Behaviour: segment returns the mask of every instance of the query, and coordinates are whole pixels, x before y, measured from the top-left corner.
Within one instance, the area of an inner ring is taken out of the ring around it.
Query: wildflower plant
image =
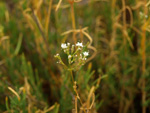
[[[75,100],[76,106],[77,106],[77,102],[76,98],[77,99],[79,100],[82,107],[83,107],[83,103],[79,95],[77,88],[77,81],[74,80],[73,71],[77,71],[81,66],[85,64],[88,56],[89,56],[89,52],[87,51],[87,47],[88,43],[84,46],[82,42],[78,42],[74,45],[75,44],[71,45],[70,43],[62,43],[61,46],[62,49],[65,54],[67,54],[68,64],[68,65],[65,63],[63,61],[60,55],[58,54],[54,55],[56,56],[54,57],[58,59],[58,62],[56,63],[62,64],[70,73],[72,80],[73,84],[73,88],[75,95]],[[82,108],[84,112],[85,113],[86,113],[86,108]],[[76,110],[77,112],[77,107],[76,107],[75,106]]]
[[[89,52],[87,50],[87,45],[84,46],[82,42],[78,42],[74,45],[75,44],[71,45],[70,43],[62,43],[61,46],[62,49],[65,54],[67,54],[68,61],[68,65],[62,61],[62,59],[60,55],[58,54],[54,55],[56,56],[54,57],[58,59],[58,61],[57,63],[61,64],[66,68],[70,70],[78,70],[81,66],[85,64],[88,56],[89,56]]]

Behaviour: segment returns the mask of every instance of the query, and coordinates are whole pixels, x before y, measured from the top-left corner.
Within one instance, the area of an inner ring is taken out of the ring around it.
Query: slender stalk
[[[76,28],[75,18],[74,9],[74,1],[69,1],[71,8],[71,16],[72,22],[72,26],[75,31]],[[76,32],[73,32],[73,38],[75,44],[77,42],[76,37]]]
[[[71,14],[72,22],[72,26],[75,31],[76,28],[75,18],[74,9],[74,5],[75,4],[71,3]]]
[[[112,8],[111,9],[112,17],[111,15],[112,21],[112,37],[110,43],[110,47],[111,51],[110,55],[114,54],[113,53],[114,48],[115,44],[116,33],[116,29],[115,22],[116,24],[116,20],[115,16],[116,18],[115,13],[116,0],[112,0],[112,5],[111,3],[112,7],[111,5]]]
[[[49,5],[48,14],[46,20],[46,26],[45,27],[47,39],[48,39],[48,31],[50,22],[51,12],[53,0],[50,0]]]
[[[77,106],[77,97],[75,95],[75,113],[78,113]]]
[[[145,67],[146,61],[145,48],[146,36],[145,32],[146,34],[146,30],[143,30],[142,33],[142,39],[141,43],[142,53],[142,74],[144,77],[145,73]],[[142,109],[142,113],[146,113],[146,106],[145,108],[144,104],[146,100],[146,96],[145,87],[146,83],[145,82],[145,78],[143,78],[142,85],[142,103],[143,105]]]
[[[75,81],[74,80],[73,74],[71,69],[70,71],[71,75],[71,76],[73,83],[73,87],[75,94],[76,92],[76,97],[78,98],[81,104],[82,107],[83,105],[83,103],[81,99],[77,90],[77,85],[76,87],[77,82]],[[84,113],[86,113],[85,109],[83,108]]]
[[[145,76],[146,66],[146,55],[145,51],[146,49],[145,42],[146,44],[146,27],[148,26],[145,25],[143,26],[142,27],[142,38],[141,42],[142,54],[142,75]],[[146,93],[145,89],[146,81],[144,77],[142,79],[142,102],[143,106],[142,109],[142,113],[146,113],[146,106],[144,105],[146,101]],[[144,6],[144,14],[147,15],[147,8],[148,7]],[[144,19],[144,25],[146,23],[146,19]],[[146,3],[148,1],[144,0],[145,5]]]
[[[125,4],[125,0],[122,0],[122,4],[123,12],[123,30],[126,31],[126,13]],[[124,39],[124,44],[126,47],[126,38],[125,34],[123,35]]]
[[[75,83],[74,79],[72,70],[70,70],[72,81],[74,86],[74,81]]]
[[[39,20],[36,15],[34,10],[32,9],[33,18],[41,34],[41,36],[42,36],[46,46],[48,53],[49,55],[50,51],[49,45],[46,39],[46,36],[42,28]]]

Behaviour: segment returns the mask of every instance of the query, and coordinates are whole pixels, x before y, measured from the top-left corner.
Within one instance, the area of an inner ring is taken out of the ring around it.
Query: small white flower
[[[59,56],[58,52],[55,56],[54,54],[54,57],[58,57]]]
[[[69,59],[73,56],[69,55],[68,58]]]
[[[84,58],[84,60],[87,60],[87,58]]]
[[[68,47],[70,44],[71,43],[67,43]]]
[[[84,57],[85,56],[88,56],[89,54],[89,52],[83,52]]]
[[[64,43],[61,44],[62,49],[68,48],[66,47],[68,46]]]
[[[83,47],[83,44],[79,42],[77,42],[76,46],[81,47]]]

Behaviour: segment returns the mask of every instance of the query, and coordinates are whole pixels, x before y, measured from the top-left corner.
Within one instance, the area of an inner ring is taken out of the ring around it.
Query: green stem
[[[74,79],[72,70],[70,70],[72,81],[74,86],[74,81],[75,83]]]
[[[76,88],[75,88],[73,87],[75,94],[76,92],[76,95],[80,102],[83,107],[83,103],[82,100],[81,100]],[[71,69],[70,71],[73,83],[73,86],[77,87],[76,86],[76,84],[73,77],[73,73]],[[83,108],[84,113],[86,113],[85,109]]]

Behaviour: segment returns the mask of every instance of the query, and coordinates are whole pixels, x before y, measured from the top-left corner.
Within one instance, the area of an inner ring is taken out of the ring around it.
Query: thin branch
[[[32,9],[33,18],[42,36],[47,48],[49,54],[50,49],[48,43],[46,39],[46,36],[42,28],[39,20],[36,15],[34,10]]]

